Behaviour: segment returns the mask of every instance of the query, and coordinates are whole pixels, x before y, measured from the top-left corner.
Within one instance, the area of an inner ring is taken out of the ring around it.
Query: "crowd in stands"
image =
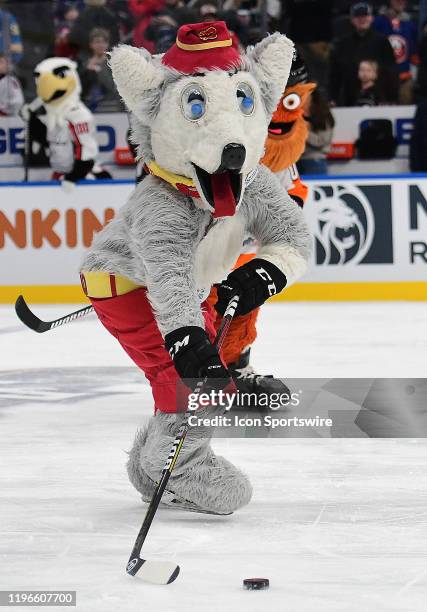
[[[33,1],[0,0],[0,33],[1,81],[7,80],[0,91],[11,91],[15,100],[0,107],[0,113],[7,114],[16,108],[16,87],[21,88],[26,101],[34,98],[33,68],[47,56],[62,56],[71,58],[78,63],[83,89],[83,99],[93,111],[122,110],[106,61],[106,50],[120,42],[129,43],[156,53],[166,52],[175,39],[177,29],[184,23],[224,19],[232,33],[235,45],[242,48],[257,41],[269,31],[278,30],[287,33],[297,44],[307,64],[311,80],[315,81],[332,106],[369,106],[385,104],[408,104],[427,98],[427,0],[373,0],[369,3],[343,0],[37,0]]]
[[[174,43],[177,30],[184,23],[223,19],[232,33],[233,44],[240,49],[258,41],[270,31],[278,30],[287,34],[296,44],[305,60],[311,81],[317,82],[318,87],[306,115],[312,126],[304,160],[305,170],[316,167],[321,172],[332,135],[334,121],[330,109],[335,106],[368,106],[421,103],[427,99],[427,0],[372,0],[368,2],[355,2],[351,0],[28,0],[0,0],[0,115],[16,115],[22,105],[35,97],[34,68],[44,58],[53,56],[70,58],[77,62],[82,85],[82,99],[93,112],[123,110],[107,64],[107,50],[120,42],[146,48],[152,53],[163,53]]]

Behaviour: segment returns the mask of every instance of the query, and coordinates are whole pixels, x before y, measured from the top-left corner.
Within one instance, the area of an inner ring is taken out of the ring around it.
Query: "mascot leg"
[[[225,458],[215,455],[210,444],[212,428],[195,426],[190,428],[187,435],[176,464],[168,483],[167,492],[163,501],[169,505],[195,511],[219,514],[229,514],[251,501],[252,487],[247,477]],[[153,483],[158,479],[183,417],[165,413],[158,412],[148,423],[145,429],[139,432],[130,453],[127,467],[130,480],[135,487],[142,495],[143,501],[150,501],[154,488]],[[198,414],[201,418],[208,418],[209,412],[205,409]],[[213,411],[210,415],[214,416],[217,412]]]
[[[143,469],[140,462],[141,450],[146,444],[147,440],[147,428],[142,429],[137,431],[133,445],[129,453],[129,458],[126,466],[130,482],[141,495],[143,501],[149,503],[155,490],[155,483],[146,473]]]
[[[155,414],[144,428],[137,433],[127,464],[128,475],[133,485],[141,494],[144,501],[150,501],[183,416],[177,412],[186,408],[189,390],[182,385],[166,349],[144,289],[140,288],[126,294],[106,299],[91,299],[98,317],[110,333],[116,337],[126,352],[144,372],[151,386],[155,408]],[[248,503],[253,490],[246,476],[223,457],[217,457],[211,448],[209,441],[214,428],[190,427],[163,499],[171,505],[196,511],[228,514]],[[212,339],[216,335],[213,323],[214,315],[209,304],[204,304],[203,310],[206,329]],[[208,408],[196,413],[200,416],[217,416],[219,411]]]

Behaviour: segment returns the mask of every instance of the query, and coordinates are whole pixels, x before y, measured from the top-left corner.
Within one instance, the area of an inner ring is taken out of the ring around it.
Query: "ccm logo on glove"
[[[190,336],[188,335],[181,340],[176,341],[173,346],[169,349],[169,353],[172,359],[173,359],[181,348],[188,345],[189,344]]]
[[[271,281],[271,283],[267,285],[267,288],[269,292],[269,296],[274,296],[277,292],[276,287],[273,281],[273,280],[266,270],[262,268],[258,268],[257,270],[256,268],[256,273],[265,281]]]
[[[217,290],[218,300],[215,307],[218,312],[223,315],[230,300],[236,294],[240,295],[236,315],[242,315],[247,314],[264,303],[270,297],[280,292],[286,286],[287,282],[286,277],[277,266],[268,261],[261,258],[255,258],[230,273],[223,283],[220,284]]]
[[[196,326],[184,326],[173,331],[165,336],[165,345],[174,363],[174,366],[181,378],[188,379],[197,379],[206,377],[210,378],[223,379],[227,384],[230,379],[230,375],[221,360],[217,349],[210,341],[206,332],[203,328]]]

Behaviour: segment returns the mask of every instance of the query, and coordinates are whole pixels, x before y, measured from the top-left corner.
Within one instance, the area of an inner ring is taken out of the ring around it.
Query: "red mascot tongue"
[[[233,216],[236,210],[236,201],[231,186],[229,172],[217,174],[211,175],[211,183],[213,194],[214,205],[215,211],[213,215],[214,218]]]

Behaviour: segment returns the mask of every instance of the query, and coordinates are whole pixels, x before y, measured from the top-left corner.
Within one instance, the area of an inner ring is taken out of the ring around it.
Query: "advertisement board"
[[[364,122],[374,119],[388,119],[392,121],[394,134],[398,142],[397,157],[408,157],[409,143],[413,126],[413,119],[415,112],[415,106],[381,106],[369,108],[365,107],[335,108],[333,112],[336,123],[332,142],[342,145],[346,143],[353,144],[360,135],[360,130]],[[100,113],[94,115],[97,130],[100,153],[99,160],[105,164],[114,164],[114,152],[116,148],[126,146],[126,133],[129,126],[128,116],[124,113]],[[24,148],[24,125],[20,117],[0,117],[0,168],[22,166],[22,159]]]
[[[351,300],[380,299],[427,299],[427,178],[409,176],[390,180],[390,177],[351,178],[343,179],[337,178],[309,181],[309,197],[304,209],[313,238],[313,253],[309,271],[298,285],[291,289],[294,299],[347,299]]]
[[[391,180],[387,177],[344,179],[340,177],[309,181],[309,196],[304,210],[313,238],[313,251],[308,272],[300,282],[284,291],[279,299],[302,300],[349,300],[394,299],[427,300],[427,177],[406,176]],[[1,185],[0,193],[0,302],[14,302],[19,293],[24,293],[29,300],[40,302],[81,302],[84,298],[78,280],[79,264],[84,251],[91,243],[93,237],[124,203],[135,186],[129,181],[114,181],[103,184],[89,182],[77,186],[71,194],[66,193],[56,184]]]
[[[126,139],[126,133],[129,126],[128,117],[126,113],[102,113],[93,115],[96,126],[99,149],[99,161],[106,164],[114,164],[114,152],[116,148],[127,146]],[[18,117],[0,117],[0,168],[22,166],[23,159],[25,131],[23,121]]]

